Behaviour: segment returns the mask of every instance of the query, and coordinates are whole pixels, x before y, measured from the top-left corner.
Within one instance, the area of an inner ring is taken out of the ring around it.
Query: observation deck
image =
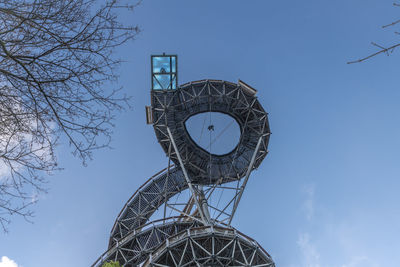
[[[124,266],[275,266],[269,254],[253,239],[244,235],[231,226],[232,221],[251,174],[262,162],[267,155],[270,132],[268,115],[256,96],[257,90],[240,80],[236,83],[219,80],[201,80],[178,85],[177,55],[164,55],[151,56],[152,77],[151,82],[151,106],[146,107],[146,123],[153,125],[156,137],[168,159],[167,167],[150,178],[137,190],[127,202],[117,217],[111,231],[108,249],[92,266],[99,267],[109,261],[117,261]],[[237,139],[228,149],[212,150],[212,146],[224,133],[228,134],[225,141],[235,135],[230,125],[236,125]],[[199,139],[195,130],[189,128],[200,123],[188,123],[199,115],[204,117]],[[231,121],[224,127],[220,127],[217,121],[212,119],[217,117]],[[209,144],[201,143],[202,135],[208,130]],[[205,121],[209,118],[207,128]]]

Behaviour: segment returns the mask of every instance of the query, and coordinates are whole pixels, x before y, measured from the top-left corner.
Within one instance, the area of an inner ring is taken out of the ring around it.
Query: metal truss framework
[[[187,188],[182,172],[179,168],[172,166],[161,171],[152,177],[136,191],[124,206],[117,218],[110,235],[109,248],[113,247],[117,241],[123,239],[131,232],[136,229],[140,229],[149,219],[152,215],[164,205],[164,209],[163,218],[166,220],[171,211],[177,211],[181,216],[188,217],[193,217],[190,219],[199,220],[191,213],[194,203],[190,203],[172,202],[168,200],[172,197],[185,191]],[[232,209],[238,205],[238,198],[243,191],[245,186],[245,181],[238,180],[229,184],[218,184],[202,187],[207,201],[218,191],[223,191],[231,196],[224,202],[220,201],[218,206],[213,206],[209,201],[208,206],[214,222],[219,223],[230,223],[233,217]]]
[[[222,177],[222,183],[238,180],[245,175],[258,141],[261,137],[260,148],[257,152],[253,168],[257,168],[266,156],[270,132],[267,114],[259,102],[254,92],[249,90],[245,85],[217,80],[203,80],[182,85],[178,90],[152,90],[153,124],[157,138],[165,152],[176,165],[180,165],[177,151],[180,155],[190,178],[196,184],[216,184]],[[193,141],[185,126],[185,121],[194,115],[206,112],[218,112],[227,114],[236,120],[241,130],[241,135],[239,143],[235,149],[224,155],[214,155],[203,149]],[[170,130],[175,141],[178,151],[173,150],[170,136],[167,129]]]
[[[246,236],[231,228],[213,227],[200,227],[188,229],[177,235],[166,240],[155,252],[151,254],[149,258],[142,266],[144,267],[153,266],[151,267],[160,266],[164,267],[169,266],[225,266],[275,266],[269,254],[259,246],[257,242]]]
[[[175,235],[183,231],[194,227],[198,227],[199,223],[197,221],[189,220],[182,220],[177,217],[170,218],[154,221],[148,224],[141,226],[141,228],[131,231],[122,239],[117,242],[111,247],[92,265],[97,267],[102,266],[102,263],[112,260],[117,261],[123,266],[136,266],[147,259],[150,253],[161,244],[170,237]]]
[[[152,90],[152,114],[155,132],[159,142],[169,158],[168,167],[152,177],[135,192],[125,205],[116,220],[111,232],[108,250],[91,266],[98,267],[109,260],[118,261],[123,266],[143,266],[144,262],[149,266],[274,266],[270,257],[256,242],[233,229],[230,225],[252,170],[258,167],[266,155],[270,132],[267,115],[255,96],[255,90],[243,83],[236,84],[223,81],[205,80],[184,84],[176,90]],[[186,119],[201,112],[221,112],[231,116],[238,122],[241,132],[240,140],[235,149],[224,155],[215,155],[203,149],[192,140],[185,126]],[[210,200],[220,191],[231,193],[225,201],[221,201],[221,196],[216,204]],[[157,212],[163,211],[163,219],[150,222]],[[177,202],[179,196],[189,191],[189,199]],[[192,247],[182,254],[183,245]],[[168,218],[172,211],[177,217]]]
[[[171,197],[186,189],[187,185],[184,178],[181,169],[171,166],[163,170],[152,177],[136,191],[128,201],[118,216],[115,222],[110,235],[109,248],[113,246],[119,240],[123,238],[131,231],[139,228],[146,223],[154,212]]]

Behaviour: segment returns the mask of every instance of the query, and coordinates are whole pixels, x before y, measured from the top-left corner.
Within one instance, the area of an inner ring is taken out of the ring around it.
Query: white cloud
[[[2,161],[0,161],[0,180],[6,176],[10,171],[9,167]]]
[[[55,129],[56,125],[54,122],[47,121],[47,127],[44,127],[37,118],[35,114],[31,113],[30,110],[25,110],[20,103],[24,101],[15,98],[10,98],[9,101],[2,101],[8,105],[0,109],[0,152],[5,154],[9,158],[16,158],[19,160],[13,160],[7,161],[4,156],[0,158],[0,180],[5,180],[10,174],[12,169],[18,171],[25,166],[19,161],[31,163],[33,165],[40,165],[41,162],[51,163],[54,159],[49,143],[53,143],[52,139],[48,140],[37,134],[38,131],[43,134],[47,133],[51,137],[50,132]],[[0,89],[8,92],[8,86],[0,80]],[[9,114],[23,114],[25,115],[11,116]],[[11,88],[10,95],[15,95]]]
[[[378,267],[381,266],[377,264],[373,262],[372,261],[372,260],[367,257],[363,256],[361,257],[355,257],[348,263],[341,266],[342,267]]]
[[[301,191],[304,195],[304,200],[301,205],[301,209],[304,213],[307,223],[304,229],[300,233],[297,240],[297,245],[299,249],[301,256],[299,263],[291,266],[292,267],[348,267],[377,267],[388,266],[380,264],[378,260],[366,255],[369,255],[363,245],[363,242],[357,234],[354,228],[357,228],[353,220],[340,222],[336,220],[331,216],[327,216],[326,210],[319,202],[317,211],[315,208],[315,194],[316,188],[314,184],[308,184],[301,187]],[[330,263],[330,259],[336,253],[341,256],[339,260],[336,259]],[[331,244],[330,248],[335,247],[337,251],[333,254],[331,250],[327,250],[327,243]],[[321,214],[321,210],[326,211]]]
[[[1,259],[0,263],[0,267],[18,267],[18,264],[14,261],[5,256],[4,255]]]
[[[304,200],[303,205],[302,207],[305,213],[307,220],[310,221],[313,219],[314,215],[314,201],[315,185],[313,184],[308,184],[310,185],[305,185],[302,190],[306,197],[305,202]]]
[[[311,242],[309,233],[305,232],[300,234],[297,241],[297,245],[299,246],[302,256],[303,265],[301,266],[308,267],[320,267],[320,255],[315,245]],[[311,222],[314,218],[314,202],[315,184],[309,184],[302,187],[302,191],[305,195],[305,199],[302,205],[302,209],[308,222]]]
[[[306,267],[319,267],[321,266],[319,262],[320,260],[320,255],[316,248],[316,247],[310,240],[310,235],[307,233],[301,233],[299,237],[297,243],[301,251],[303,257],[304,265]]]

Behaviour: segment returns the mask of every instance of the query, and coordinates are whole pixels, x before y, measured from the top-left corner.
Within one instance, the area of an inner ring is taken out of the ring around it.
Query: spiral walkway
[[[231,223],[245,188],[251,172],[259,166],[268,153],[267,149],[270,135],[270,131],[267,114],[256,97],[256,90],[241,81],[237,84],[218,80],[203,80],[185,84],[175,89],[151,90],[151,118],[157,139],[169,159],[168,167],[148,179],[129,199],[119,214],[111,231],[108,249],[91,267],[99,267],[109,261],[117,261],[123,266],[275,266],[269,254],[254,240],[233,228]],[[193,116],[208,112],[219,112],[232,117],[240,127],[240,139],[234,150],[222,155],[213,154],[196,143],[186,127],[186,121]],[[211,201],[216,194],[230,191],[231,195],[222,206],[221,195],[216,205]],[[170,217],[173,212],[175,216]]]

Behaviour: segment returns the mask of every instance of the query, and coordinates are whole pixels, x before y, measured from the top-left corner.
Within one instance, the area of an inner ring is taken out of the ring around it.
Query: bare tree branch
[[[358,63],[365,61],[380,54],[386,54],[387,56],[391,54],[396,48],[400,46],[400,43],[397,43],[388,47],[387,48],[379,45],[373,42],[371,42],[372,45],[378,47],[380,50],[370,55],[360,59],[352,61],[347,62],[347,64],[351,64]],[[396,20],[391,23],[382,26],[382,28],[386,28],[393,27],[399,24],[400,22],[400,20]],[[394,6],[399,7],[400,7],[400,4],[398,3],[393,3]],[[394,33],[397,35],[400,33],[396,31]]]
[[[129,98],[121,94],[120,87],[112,88],[117,80],[116,68],[122,61],[114,56],[116,48],[135,37],[139,31],[138,27],[124,24],[118,20],[118,13],[133,10],[136,4],[125,3],[121,0],[108,0],[104,1],[90,0],[20,0],[16,1],[0,0],[0,224],[4,230],[12,215],[18,215],[28,218],[33,215],[28,207],[36,202],[37,192],[44,192],[46,180],[43,176],[59,169],[54,149],[60,141],[66,139],[72,147],[73,154],[80,158],[84,164],[92,157],[92,150],[109,146],[115,113],[129,106]]]
[[[386,53],[388,56],[389,54],[387,53],[392,53],[396,47],[400,46],[400,42],[399,44],[397,44],[387,48],[383,48],[377,52],[368,56],[364,58],[353,61],[348,62],[347,64],[359,63],[360,62],[364,61],[373,57],[379,54]]]

